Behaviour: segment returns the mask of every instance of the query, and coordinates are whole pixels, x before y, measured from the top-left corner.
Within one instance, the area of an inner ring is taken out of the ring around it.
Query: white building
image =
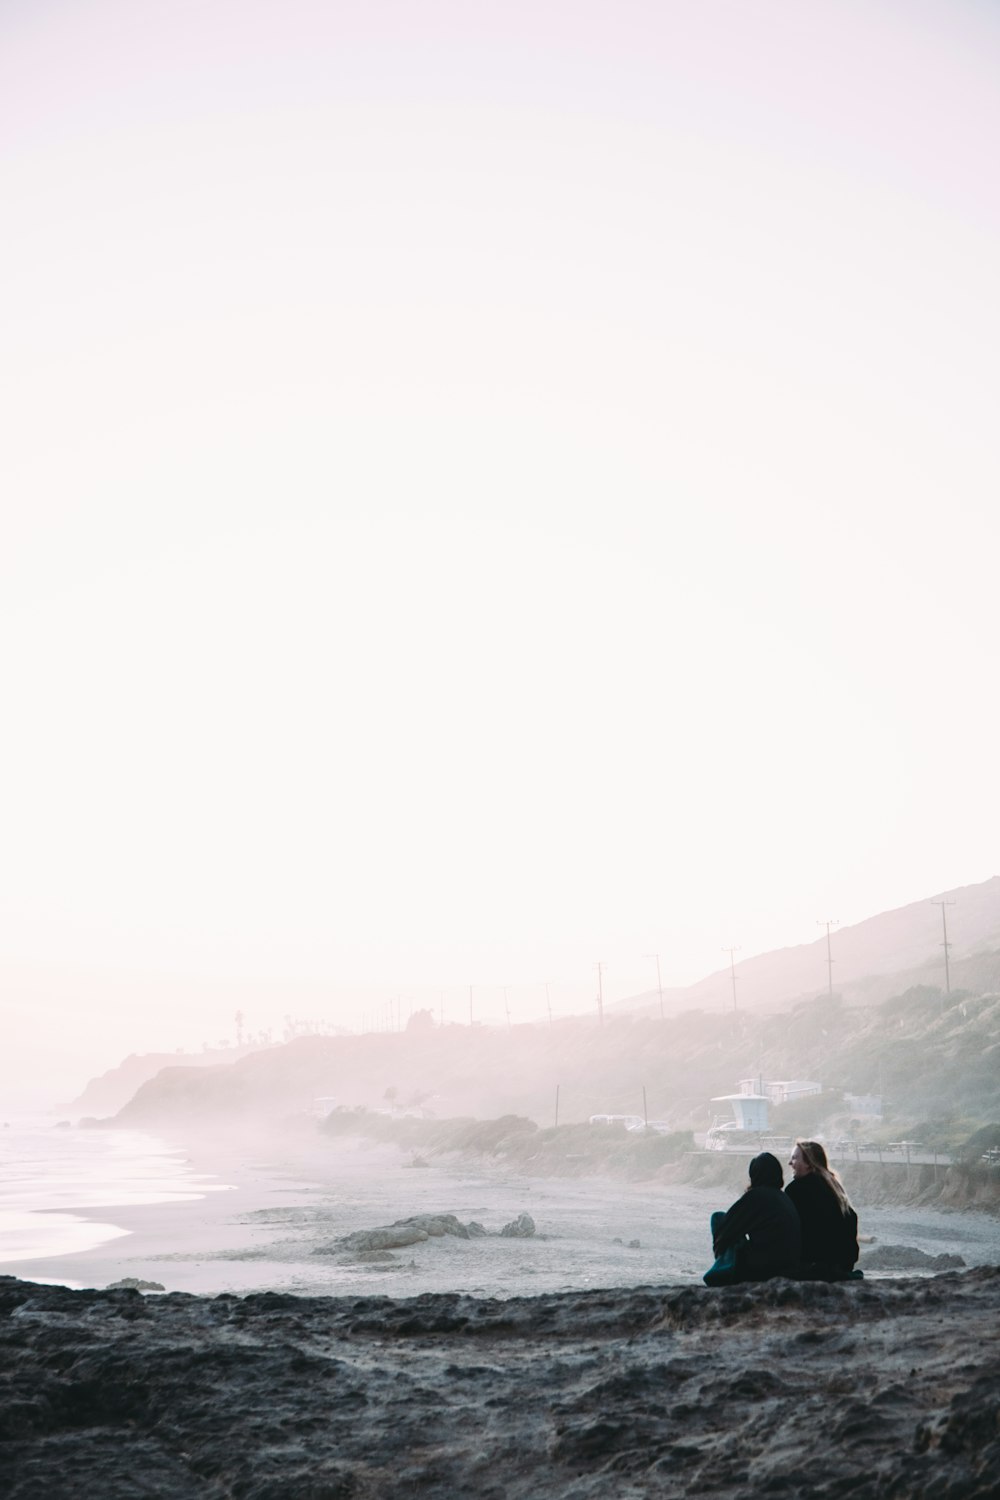
[[[764,1084],[764,1091],[769,1099],[777,1106],[805,1097],[822,1093],[822,1086],[819,1082],[803,1080],[784,1080],[782,1081],[769,1081]]]
[[[807,1080],[790,1080],[768,1081],[759,1076],[738,1081],[739,1093],[714,1097],[711,1102],[730,1104],[735,1121],[728,1129],[755,1132],[766,1131],[769,1127],[769,1105],[778,1106],[797,1099],[820,1093],[823,1087],[819,1082]]]
[[[760,1132],[768,1129],[768,1109],[769,1101],[766,1095],[744,1091],[741,1084],[741,1093],[714,1097],[711,1103],[730,1103],[733,1112],[736,1128],[743,1131]]]

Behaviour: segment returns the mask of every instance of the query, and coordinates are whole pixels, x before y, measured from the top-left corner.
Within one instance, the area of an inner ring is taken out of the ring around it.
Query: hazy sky
[[[470,981],[492,1011],[504,983],[515,1021],[543,1010],[546,978],[560,1010],[588,1005],[602,958],[609,999],[653,984],[697,979],[726,956],[814,939],[816,918],[850,920],[998,872],[996,639],[1000,12],[968,0],[614,0],[396,0],[74,0],[7,0],[0,11],[2,414],[0,966],[200,980],[299,978],[330,984],[331,1015],[355,1023],[365,994],[446,992],[446,1012],[464,1018]],[[138,981],[114,1045],[172,1045],[228,1029],[185,997],[151,1016]],[[51,1012],[8,983],[16,1027],[72,1039],[114,1017],[110,998]]]

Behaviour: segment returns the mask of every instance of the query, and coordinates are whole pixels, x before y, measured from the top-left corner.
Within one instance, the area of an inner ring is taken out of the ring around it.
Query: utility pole
[[[737,1001],[735,968],[734,955],[736,951],[740,951],[740,946],[736,945],[728,947],[723,946],[722,951],[728,952],[730,956],[731,973],[733,1008],[735,1014],[738,1010]]]
[[[946,994],[950,996],[950,984],[949,943],[947,933],[946,906],[957,904],[954,900],[943,899],[929,903],[940,907],[942,914],[943,941],[942,945],[944,950],[946,984]]]
[[[598,1008],[599,1024],[603,1026],[603,971],[606,966],[603,962],[599,961],[596,966],[598,977],[598,993],[597,1002]]]
[[[658,953],[651,955],[648,954],[644,956],[654,958],[656,963],[657,979],[657,984],[659,999],[660,1018],[664,1020],[664,1014],[663,991],[661,976],[660,955]]]
[[[825,921],[817,919],[816,925],[825,926],[826,935],[828,977],[828,993],[832,998],[833,992],[832,971],[833,963],[831,947],[831,928],[840,924],[838,919],[829,919]]]

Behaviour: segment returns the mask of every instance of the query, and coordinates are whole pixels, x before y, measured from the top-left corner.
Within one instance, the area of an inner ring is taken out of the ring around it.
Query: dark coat
[[[714,1238],[714,1252],[717,1257],[731,1247],[736,1247],[739,1272],[745,1279],[760,1279],[790,1273],[801,1258],[801,1234],[799,1218],[792,1204],[779,1187],[754,1186],[748,1189],[728,1210]]]
[[[807,1274],[823,1275],[824,1279],[848,1275],[859,1257],[858,1218],[852,1207],[844,1214],[834,1193],[818,1174],[810,1172],[789,1182],[784,1193],[794,1206],[801,1221],[802,1261]]]

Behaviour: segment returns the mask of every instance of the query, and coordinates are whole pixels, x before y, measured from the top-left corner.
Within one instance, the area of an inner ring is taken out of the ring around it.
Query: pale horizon
[[[531,1018],[587,1009],[601,960],[608,1002],[644,990],[685,985],[752,954],[817,940],[828,917],[844,925],[993,876],[997,868],[995,609],[1000,207],[992,144],[1000,135],[1000,16],[983,3],[652,4],[467,6],[211,0],[195,9],[101,0],[77,7],[8,5],[0,22],[0,176],[9,227],[0,250],[4,326],[0,671],[4,708],[0,950],[10,1083],[152,1047],[231,1033],[232,1013],[204,1016],[183,987],[232,983],[330,986],[335,1024],[358,1026],[357,994],[446,995],[452,1021],[470,983]],[[80,975],[55,994],[30,973]]]

